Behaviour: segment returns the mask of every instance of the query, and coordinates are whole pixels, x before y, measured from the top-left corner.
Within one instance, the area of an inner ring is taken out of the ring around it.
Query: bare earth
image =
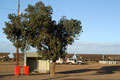
[[[69,64],[56,65],[56,73],[55,77],[52,77],[48,74],[31,74],[28,76],[22,75],[18,76],[14,76],[14,71],[15,63],[13,62],[5,62],[7,63],[3,62],[5,63],[1,62],[3,63],[0,62],[0,80],[120,80],[120,64],[114,65],[107,65],[99,64],[95,63],[97,64],[80,65],[67,65]]]

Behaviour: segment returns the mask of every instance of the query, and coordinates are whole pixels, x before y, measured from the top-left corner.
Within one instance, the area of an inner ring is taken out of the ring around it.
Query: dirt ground
[[[14,72],[15,62],[3,62],[1,63],[0,61],[0,80],[120,80],[120,64],[112,65],[106,65],[95,63],[96,64],[91,64],[75,65],[64,64],[60,65],[56,65],[56,73],[55,77],[52,77],[48,74],[31,74],[28,76],[23,75],[15,76],[14,77]]]

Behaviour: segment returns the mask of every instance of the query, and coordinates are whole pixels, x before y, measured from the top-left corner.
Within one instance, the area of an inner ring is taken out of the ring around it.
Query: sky
[[[72,44],[74,45],[69,45],[67,51],[69,53],[79,53],[94,54],[110,54],[119,54],[120,52],[120,37],[118,36],[120,33],[120,0],[20,0],[20,11],[23,12],[24,12],[25,8],[27,8],[28,4],[34,5],[36,2],[41,1],[46,5],[48,5],[52,6],[53,10],[53,12],[52,19],[58,21],[62,16],[66,16],[68,20],[69,19],[72,19],[71,18],[79,20],[82,22],[83,34],[82,32],[78,40],[74,40],[76,41]],[[16,51],[12,44],[6,37],[2,29],[5,28],[5,21],[9,21],[8,18],[8,14],[11,13],[16,13],[17,15],[17,0],[0,0],[0,52],[11,52],[11,53]],[[32,48],[30,51],[34,51],[36,50]]]

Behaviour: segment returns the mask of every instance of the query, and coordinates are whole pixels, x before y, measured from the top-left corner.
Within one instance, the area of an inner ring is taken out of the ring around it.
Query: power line
[[[17,11],[17,9],[6,8],[4,7],[0,7],[0,9],[7,10],[12,10]]]

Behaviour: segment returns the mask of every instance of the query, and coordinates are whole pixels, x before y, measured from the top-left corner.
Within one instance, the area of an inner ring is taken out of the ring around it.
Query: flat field
[[[120,64],[114,64],[108,65],[95,63],[89,64],[77,65],[61,64],[63,65],[58,64],[60,65],[56,65],[56,73],[55,77],[52,77],[48,74],[31,74],[28,76],[23,75],[15,76],[14,77],[14,72],[15,62],[0,62],[0,80],[120,80]]]

